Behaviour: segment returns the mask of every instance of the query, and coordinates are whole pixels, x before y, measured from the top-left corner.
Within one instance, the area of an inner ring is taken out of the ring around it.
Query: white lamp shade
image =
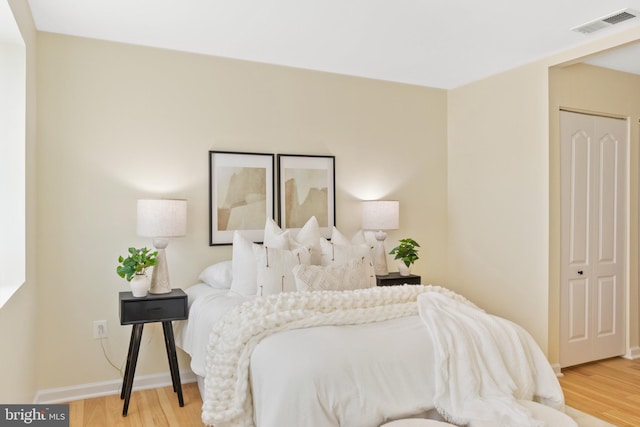
[[[399,228],[399,201],[385,201],[380,200],[376,201],[362,201],[362,228],[366,230],[394,230]]]
[[[142,199],[137,201],[137,235],[145,237],[177,237],[186,235],[187,215],[187,201],[180,199]]]

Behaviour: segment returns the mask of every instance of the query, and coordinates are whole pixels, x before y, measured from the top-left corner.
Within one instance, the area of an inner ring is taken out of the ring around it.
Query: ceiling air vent
[[[636,15],[627,11],[623,11],[607,18],[603,19],[604,22],[608,23],[613,25],[636,17]]]
[[[624,9],[595,20],[573,28],[570,30],[586,34],[590,34],[595,32],[612,26],[628,20],[633,19],[640,15],[640,13],[631,9]]]

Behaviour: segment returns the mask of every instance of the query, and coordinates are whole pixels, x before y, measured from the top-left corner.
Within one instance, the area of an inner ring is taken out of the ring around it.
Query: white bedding
[[[427,416],[427,412],[433,408],[432,401],[433,352],[425,336],[425,330],[417,315],[378,323],[344,327],[332,326],[293,330],[272,335],[262,341],[252,354],[250,371],[254,401],[254,417],[256,426],[286,426],[309,427],[342,426],[379,426],[385,421],[414,416]],[[281,355],[274,359],[273,354]]]
[[[255,425],[259,427],[304,426],[324,427],[337,426],[359,427],[378,426],[387,421],[412,416],[425,416],[430,413],[432,418],[440,419],[433,409],[435,368],[433,338],[418,315],[411,315],[381,322],[347,326],[325,326],[281,331],[262,339],[250,356],[249,372],[252,400],[247,401],[245,405],[253,405],[253,418],[245,422],[216,423],[216,427],[228,425]],[[207,371],[206,356],[209,333],[214,323],[233,307],[252,298],[228,295],[228,291],[212,289],[203,284],[186,289],[190,297],[190,319],[177,327],[176,338],[178,345],[192,356],[191,369],[203,377]],[[561,400],[562,393],[552,371],[540,373],[542,382],[551,385],[547,391]]]
[[[175,341],[177,346],[181,348],[191,356],[191,369],[197,376],[205,377],[206,349],[211,328],[228,310],[252,298],[231,293],[226,289],[216,289],[203,283],[199,283],[185,289],[185,293],[188,295],[189,313],[189,320],[176,322],[175,327]]]
[[[377,426],[386,421],[413,415],[441,419],[433,410],[431,381],[416,381],[416,378],[431,378],[433,370],[432,350],[426,340],[424,326],[417,315],[373,324],[346,326],[328,326],[287,331],[266,337],[256,348],[251,358],[251,375],[255,425],[262,427]],[[204,284],[198,284],[184,290],[189,295],[190,313],[188,321],[176,322],[176,344],[191,356],[191,370],[203,378],[206,371],[206,349],[211,328],[229,309],[252,298],[231,295],[225,290],[214,289]]]

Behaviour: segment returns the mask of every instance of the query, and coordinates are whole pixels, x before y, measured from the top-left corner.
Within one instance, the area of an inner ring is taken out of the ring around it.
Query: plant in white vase
[[[395,255],[395,260],[399,260],[398,265],[400,275],[405,276],[409,275],[412,264],[419,259],[417,248],[421,246],[414,240],[410,238],[399,239],[399,245],[393,248],[388,254]]]
[[[124,278],[129,282],[134,297],[145,297],[149,289],[150,282],[145,273],[147,268],[157,264],[157,251],[152,252],[147,248],[137,248],[132,247],[128,248],[128,257],[119,256],[118,261],[120,264],[117,268],[117,273],[120,277]]]

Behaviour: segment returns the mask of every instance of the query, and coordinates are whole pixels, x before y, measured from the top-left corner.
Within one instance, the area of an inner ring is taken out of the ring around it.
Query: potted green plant
[[[388,254],[395,255],[395,260],[399,260],[398,265],[399,271],[401,275],[406,276],[410,275],[410,268],[415,261],[419,259],[418,252],[416,248],[420,247],[419,243],[410,238],[406,238],[399,240],[399,245],[393,248]]]
[[[129,283],[134,297],[145,297],[149,288],[150,282],[145,273],[147,268],[157,264],[157,251],[152,252],[147,248],[138,248],[130,247],[128,250],[128,257],[119,256],[118,261],[120,263],[117,268],[117,274],[121,277],[126,279]]]

